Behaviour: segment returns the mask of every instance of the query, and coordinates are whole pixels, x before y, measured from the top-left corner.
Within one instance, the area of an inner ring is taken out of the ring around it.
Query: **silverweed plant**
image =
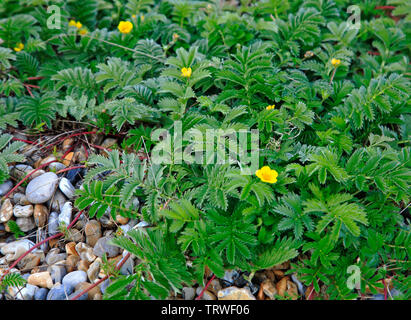
[[[144,221],[146,226],[119,233],[112,242],[138,258],[139,263],[129,276],[109,271],[111,282],[104,295],[104,299],[165,299],[196,283],[204,286],[206,271],[222,278],[226,269],[246,271],[251,282],[256,272],[291,260],[292,272],[320,299],[354,299],[381,289],[387,278],[400,293],[394,299],[411,299],[409,278],[411,246],[409,202],[411,193],[410,16],[408,1],[311,0],[211,1],[167,0],[84,0],[52,1],[2,0],[0,4],[0,165],[0,183],[8,177],[8,163],[22,161],[16,152],[21,146],[20,142],[11,142],[10,129],[21,128],[60,131],[64,119],[106,134],[118,134],[122,137],[116,149],[89,156],[83,188],[77,191],[75,206],[91,217],[100,217],[106,212]],[[167,163],[154,163],[150,156],[156,146],[166,145],[182,150],[191,147],[191,139],[179,139],[175,121],[181,123],[181,134],[204,133],[197,143],[198,152],[209,146],[214,152],[200,162],[171,161]],[[244,164],[238,154],[250,150],[251,140],[240,147],[230,145],[232,138],[207,137],[206,130],[221,130],[235,135],[241,130],[258,130],[258,169],[248,175],[242,172]],[[46,10],[52,4],[60,9],[60,28],[47,28],[49,19],[56,19]],[[358,287],[347,285],[349,266],[357,266],[361,275]],[[361,13],[358,28],[354,27],[347,8],[355,4]],[[161,128],[172,138],[166,141],[152,133]],[[9,274],[7,283],[21,285],[23,280]],[[377,8],[387,4],[397,6],[393,12]],[[227,161],[218,164],[214,158],[222,152]],[[137,208],[131,204],[137,197],[141,205]]]

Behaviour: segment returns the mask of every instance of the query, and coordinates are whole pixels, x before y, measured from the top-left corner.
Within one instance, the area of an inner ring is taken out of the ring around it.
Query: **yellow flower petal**
[[[181,69],[181,76],[189,78],[190,76],[191,78],[192,71],[191,67],[187,68],[186,69],[185,67]]]
[[[85,35],[89,32],[87,30],[83,28],[83,30],[82,28],[79,32],[80,35]]]
[[[268,166],[265,166],[260,169],[256,171],[256,176],[261,179],[262,182],[272,183],[276,183],[277,182],[278,172],[272,169]]]
[[[82,23],[80,22],[76,22],[76,25],[77,29],[81,29],[82,27]]]
[[[333,58],[331,61],[331,64],[335,67],[339,66],[341,64],[341,60]]]
[[[266,110],[271,110],[275,108],[275,105],[270,105],[266,107]]]
[[[22,43],[18,43],[16,47],[13,49],[17,52],[18,52],[24,49],[24,44]]]
[[[75,26],[76,26],[76,21],[74,20],[70,20],[68,25],[72,27]]]
[[[118,24],[118,29],[121,33],[125,34],[130,33],[133,27],[133,24],[131,22],[127,21],[120,21],[119,26]]]

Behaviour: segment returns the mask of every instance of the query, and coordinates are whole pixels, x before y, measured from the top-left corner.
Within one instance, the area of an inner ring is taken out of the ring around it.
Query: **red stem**
[[[45,77],[38,76],[40,77],[28,77],[27,80],[40,80],[44,78]]]
[[[84,165],[77,165],[79,166],[75,166],[67,168],[62,169],[56,172],[56,174],[58,174],[68,171],[80,168],[86,168],[86,166]]]
[[[14,137],[13,136],[12,140],[17,141],[26,142],[24,143],[30,144],[37,145],[37,143],[32,141],[21,139]]]
[[[386,279],[382,279],[382,280],[384,287],[384,300],[387,300],[387,292],[388,294],[387,290],[388,292],[387,287],[385,280]]]
[[[68,136],[59,138],[57,141],[50,145],[45,148],[48,149],[62,141],[63,141],[70,138],[82,135],[89,134],[94,134],[98,132],[96,131],[92,131],[88,132],[85,132],[75,133]]]
[[[210,285],[211,283],[215,278],[215,274],[213,274],[213,275],[209,281],[208,281],[206,285],[195,300],[200,300],[202,297],[204,293]]]
[[[107,275],[101,279],[84,290],[72,298],[70,299],[72,300],[76,300],[89,291],[103,282],[110,277]],[[120,262],[116,267],[116,270],[119,270],[124,264],[130,256],[130,253],[128,253]]]
[[[388,6],[376,6],[375,9],[380,10],[392,10],[396,8],[395,6],[390,6],[386,5]]]
[[[40,166],[36,169],[31,172],[23,178],[20,182],[16,184],[16,186],[11,189],[2,199],[4,200],[4,199],[8,198],[8,196],[12,193],[26,180],[32,175],[39,170],[47,166],[52,163],[57,162],[57,160],[52,160]]]
[[[49,237],[43,240],[36,244],[27,251],[16,260],[15,261],[5,272],[0,278],[0,281],[4,280],[3,279],[10,271],[13,268],[25,257],[32,251],[48,241],[62,236],[65,234],[63,233],[59,233],[57,234]],[[68,231],[75,223],[81,215],[83,211],[83,210],[76,215],[75,219],[71,222],[67,228]]]

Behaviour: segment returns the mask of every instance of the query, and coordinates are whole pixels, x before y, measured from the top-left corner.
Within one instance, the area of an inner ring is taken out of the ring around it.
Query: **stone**
[[[75,270],[77,265],[80,260],[80,258],[79,256],[71,255],[67,257],[65,267],[66,265],[67,272],[69,273]]]
[[[70,242],[65,245],[66,254],[67,253],[69,255],[77,255],[77,256],[79,255],[75,248],[76,244],[75,242]]]
[[[74,271],[67,274],[63,279],[62,284],[70,288],[72,288],[74,289],[76,285],[82,282],[86,282],[87,280],[87,273],[81,270],[77,270],[79,271]]]
[[[38,228],[36,232],[36,243],[38,243],[46,239],[47,237],[47,230],[44,228]],[[49,241],[45,241],[40,245],[39,249],[43,251],[43,252],[47,252],[49,247]],[[52,240],[54,240],[53,238]]]
[[[93,248],[86,244],[81,242],[80,242],[78,243],[77,243],[75,248],[79,255],[81,259],[87,261],[91,263],[92,262],[97,258],[95,254],[94,256],[93,249]]]
[[[70,166],[70,165],[72,162],[74,154],[74,152],[70,152],[64,157],[63,161],[62,161],[65,166]]]
[[[50,207],[52,211],[59,212],[60,212],[63,206],[67,201],[67,199],[62,192],[58,189],[57,190],[54,194],[54,195],[47,203],[47,207]]]
[[[69,229],[68,235],[66,239],[69,241],[78,242],[83,242],[84,240],[83,232],[82,231],[72,227],[72,228]]]
[[[18,180],[20,180],[24,178],[30,172],[34,169],[32,166],[24,164],[17,164],[10,169],[10,175]]]
[[[43,227],[47,224],[49,213],[47,207],[41,204],[36,204],[34,207],[34,212],[33,214],[35,223],[37,227]]]
[[[101,295],[101,290],[98,285],[88,291],[88,299],[91,300],[96,300],[97,295]],[[86,282],[81,282],[83,283],[79,283],[75,288],[75,290],[79,292],[79,293],[87,289],[93,284]]]
[[[0,223],[5,223],[9,221],[12,218],[13,214],[13,206],[10,200],[11,199],[6,199],[3,203],[0,209]]]
[[[13,197],[13,200],[15,204],[22,205],[22,206],[29,205],[30,203],[25,195],[26,194],[20,193],[15,193]]]
[[[91,246],[94,247],[99,239],[100,239],[102,235],[101,228],[101,223],[96,220],[90,220],[86,225],[85,227],[86,243]]]
[[[207,290],[205,290],[201,298],[201,300],[216,300],[216,296],[211,292]]]
[[[110,284],[110,279],[107,279],[101,283],[100,286],[101,291],[104,295],[106,289],[111,283]]]
[[[47,300],[66,300],[70,294],[74,291],[74,287],[72,287],[62,284],[58,283],[60,284],[57,284],[48,292],[47,296]]]
[[[60,191],[69,199],[72,199],[75,195],[75,189],[71,182],[68,179],[64,177],[62,177],[59,183],[59,187]]]
[[[55,161],[58,159],[53,155],[51,155],[43,159],[39,159],[35,164],[35,168],[37,168],[51,161]]]
[[[68,298],[68,300],[70,300],[77,296],[82,292],[84,291],[81,290],[77,290],[73,292]],[[85,293],[83,294],[77,298],[75,299],[78,301],[84,300],[88,300],[88,293]]]
[[[73,144],[74,140],[71,138],[67,138],[69,139],[65,139],[62,144],[62,148],[63,152],[65,152],[70,149]]]
[[[26,284],[26,286],[21,290],[16,295],[17,300],[33,300],[35,293],[35,292],[38,287],[30,284]]]
[[[61,210],[61,212],[58,218],[59,225],[60,225],[64,224],[66,227],[71,223],[72,217],[72,209],[73,211],[72,203],[70,202],[66,202]]]
[[[186,300],[193,300],[195,296],[195,289],[191,287],[183,287],[182,291],[183,297]]]
[[[101,257],[106,253],[109,258],[117,256],[120,252],[120,248],[116,246],[110,244],[108,243],[112,240],[111,239],[110,237],[103,237],[99,239],[94,247],[93,252],[96,256]]]
[[[292,281],[297,285],[298,291],[301,295],[304,295],[305,294],[305,290],[303,285],[299,280],[297,277],[297,275],[293,273],[291,276]]]
[[[21,271],[26,270],[30,270],[34,268],[40,264],[42,256],[44,257],[44,253],[43,252],[40,252],[36,253],[30,253],[26,256],[19,262],[17,266]]]
[[[55,234],[59,233],[59,229],[58,214],[57,212],[51,212],[50,217],[49,215],[48,232],[49,236],[55,235]]]
[[[263,291],[265,295],[271,299],[271,300],[275,300],[275,295],[277,294],[277,290],[274,284],[270,279],[265,279],[261,285]]]
[[[36,227],[33,217],[22,217],[16,219],[16,223],[23,232],[27,232],[35,228]]]
[[[20,240],[9,243],[1,247],[1,253],[6,256],[6,261],[11,262],[9,261],[13,261],[17,259],[28,250],[35,245],[32,241],[25,239],[21,240]]]
[[[283,297],[287,288],[287,285],[288,277],[286,276],[276,283],[276,289],[278,293],[281,297]]]
[[[50,250],[46,256],[46,262],[49,266],[54,264],[58,262],[66,259],[67,255],[65,252],[61,253],[60,254],[60,249],[56,248],[54,248]]]
[[[37,288],[34,295],[34,300],[46,300],[49,290],[45,288],[38,288],[37,286]]]
[[[54,283],[62,283],[62,280],[67,273],[67,271],[64,265],[55,264],[48,267],[47,271],[49,272]]]
[[[0,185],[0,197],[4,196],[5,195],[13,188],[13,184],[12,181],[9,180],[1,184]]]
[[[87,271],[87,275],[90,282],[93,283],[98,279],[98,274],[99,274],[102,262],[101,258],[97,258],[89,267],[89,268]]]
[[[128,223],[129,219],[129,218],[121,216],[122,215],[116,215],[116,222],[122,225],[126,225]]]
[[[221,300],[255,300],[257,299],[253,296],[248,288],[240,288],[233,286],[222,289],[218,293],[218,299]]]
[[[16,205],[14,208],[13,213],[14,211],[14,216],[18,218],[25,217],[31,217],[33,214],[34,210],[32,205],[20,206],[22,205]]]
[[[77,265],[77,269],[86,272],[88,271],[90,264],[90,262],[84,260],[80,260]]]
[[[218,293],[222,288],[222,287],[219,280],[217,279],[213,279],[215,280],[211,281],[210,286],[209,284],[208,290],[212,292],[215,295],[219,294]]]
[[[56,174],[52,172],[47,172],[31,180],[27,186],[26,191],[26,196],[29,201],[34,204],[39,204],[47,202],[52,197],[55,190],[58,182],[58,178]]]
[[[128,258],[120,269],[120,274],[125,275],[129,275],[133,274],[134,268],[134,262],[132,258]],[[128,253],[128,252],[124,250],[122,256],[122,260]]]
[[[62,163],[58,162],[54,162],[52,163],[48,166],[49,170],[53,172],[57,172],[58,171],[66,168],[66,166]]]
[[[53,281],[49,272],[45,271],[47,272],[42,272],[31,274],[28,279],[28,283],[39,287],[51,289],[53,285]]]

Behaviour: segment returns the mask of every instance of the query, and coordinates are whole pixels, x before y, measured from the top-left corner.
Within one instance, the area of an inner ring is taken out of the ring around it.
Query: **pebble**
[[[58,182],[58,178],[56,174],[52,172],[47,172],[31,180],[27,186],[26,191],[26,196],[29,201],[34,204],[39,204],[47,202],[53,195],[56,188]]]
[[[9,243],[1,247],[1,253],[6,256],[6,260],[9,261],[13,261],[17,259],[28,250],[35,245],[32,241],[25,239],[21,240],[20,240]]]
[[[183,287],[182,292],[183,294],[183,298],[186,300],[193,300],[195,296],[195,289],[191,287]]]
[[[129,219],[129,218],[121,216],[122,215],[117,215],[116,218],[116,222],[122,225],[126,225],[128,223]]]
[[[47,230],[42,228],[38,228],[36,232],[36,242],[38,243],[46,239],[47,237]],[[43,252],[47,252],[48,250],[49,245],[49,241],[47,241],[40,245],[39,249],[43,251]]]
[[[31,274],[28,279],[28,283],[39,287],[51,289],[53,285],[53,281],[49,272],[45,271],[47,272],[42,272]]]
[[[52,163],[48,166],[50,171],[56,172],[60,170],[64,169],[67,167],[62,163],[58,162],[54,162]]]
[[[68,273],[74,271],[77,265],[80,260],[80,258],[79,256],[71,255],[67,257],[66,262],[66,266],[65,264]]]
[[[298,291],[301,295],[304,295],[305,294],[305,290],[303,285],[299,280],[295,274],[293,273],[291,276],[292,281],[297,285]]]
[[[11,199],[6,199],[3,203],[0,209],[0,223],[4,223],[9,221],[13,215],[13,206],[10,200]]]
[[[58,189],[57,190],[54,194],[54,195],[47,203],[47,207],[50,207],[52,211],[59,212],[60,212],[63,206],[67,201],[67,199],[62,192]]]
[[[27,285],[19,292],[21,293],[17,295],[17,299],[20,300],[33,300],[35,293],[36,289],[38,289],[38,287],[34,285],[29,284],[25,284]]]
[[[65,266],[57,264],[49,266],[47,271],[49,272],[54,283],[62,283],[62,280],[67,273]]]
[[[265,295],[271,299],[271,300],[275,300],[275,295],[277,294],[277,290],[274,284],[270,279],[265,279],[261,285],[263,291]]]
[[[61,191],[68,199],[72,199],[75,195],[75,189],[71,182],[66,178],[64,177],[62,177],[59,184],[59,188]]]
[[[90,220],[86,225],[85,227],[86,241],[87,244],[93,247],[95,246],[97,242],[101,237],[102,233],[101,232],[101,223],[96,220]]]
[[[48,220],[49,212],[46,206],[45,206],[41,204],[36,204],[34,207],[34,215],[33,213],[35,223],[37,227],[41,227],[41,228],[45,226]]]
[[[35,228],[36,226],[32,217],[22,217],[16,219],[16,223],[23,232],[27,232]]]
[[[65,245],[66,254],[67,253],[69,255],[77,255],[77,256],[79,255],[75,248],[76,247],[76,243],[74,242],[70,242]]]
[[[66,300],[69,295],[74,291],[74,287],[72,287],[62,284],[58,283],[60,284],[56,284],[48,293],[47,296],[47,300]]]
[[[63,164],[67,166],[71,166],[70,165],[73,159],[74,152],[70,152],[64,157],[63,162]]]
[[[129,275],[133,274],[134,268],[134,260],[130,258],[126,260],[126,261],[120,269],[120,274],[125,275]],[[123,259],[128,253],[128,252],[124,250],[122,256]]]
[[[257,299],[253,296],[248,288],[240,288],[233,286],[220,290],[218,293],[218,299],[221,300],[255,300]]]
[[[10,171],[10,175],[18,180],[20,180],[23,178],[30,172],[34,169],[32,166],[24,164],[18,164],[13,167],[12,167]]]
[[[69,273],[63,278],[62,283],[64,285],[70,288],[74,289],[76,285],[82,282],[86,282],[87,280],[87,273],[81,270],[77,270],[79,271],[74,271]]]
[[[26,256],[19,262],[17,266],[19,269],[20,270],[24,270],[28,269],[30,270],[39,265],[43,256],[43,260],[44,258],[44,254],[43,252],[39,252],[37,253],[30,253]]]
[[[2,184],[0,184],[0,196],[4,196],[5,195],[13,188],[13,184],[12,181],[9,180],[7,181]]]
[[[88,291],[88,299],[91,300],[96,300],[100,297],[101,299],[101,290],[98,285]],[[87,282],[83,282],[79,284],[75,288],[78,293],[79,293],[85,290],[90,286],[93,284]]]
[[[61,212],[58,218],[59,225],[60,225],[64,224],[66,227],[71,223],[72,217],[72,209],[73,211],[72,203],[70,202],[66,202],[63,206],[61,210]]]
[[[76,244],[75,249],[77,252],[81,260],[83,260],[87,261],[91,263],[92,262],[97,258],[95,254],[94,256],[93,250],[94,249],[85,243],[81,242],[80,242]]]
[[[99,274],[102,262],[101,258],[97,258],[89,267],[89,268],[87,271],[88,278],[91,283],[94,283],[98,278],[98,274]]]
[[[49,266],[54,264],[58,262],[66,259],[67,255],[65,252],[61,253],[60,254],[60,249],[56,248],[53,248],[48,252],[45,260],[47,264]]]
[[[22,205],[16,205],[14,208],[13,213],[14,211],[14,216],[18,218],[25,217],[31,217],[33,214],[34,210],[32,205],[20,206]]]
[[[94,247],[93,252],[96,256],[101,257],[102,257],[105,252],[109,258],[117,256],[120,252],[120,248],[116,246],[109,244],[111,240],[111,238],[107,237],[103,237],[99,239]]]
[[[77,266],[77,269],[82,271],[87,272],[90,265],[90,262],[84,260],[80,260]]]
[[[51,212],[49,219],[48,230],[49,236],[55,235],[55,234],[59,233],[59,229],[58,214],[57,212]]]
[[[49,290],[45,288],[38,288],[37,286],[37,288],[34,295],[34,300],[46,300]]]
[[[13,199],[15,204],[23,205],[29,205],[30,203],[25,195],[26,194],[20,193],[15,193],[13,197]]]

